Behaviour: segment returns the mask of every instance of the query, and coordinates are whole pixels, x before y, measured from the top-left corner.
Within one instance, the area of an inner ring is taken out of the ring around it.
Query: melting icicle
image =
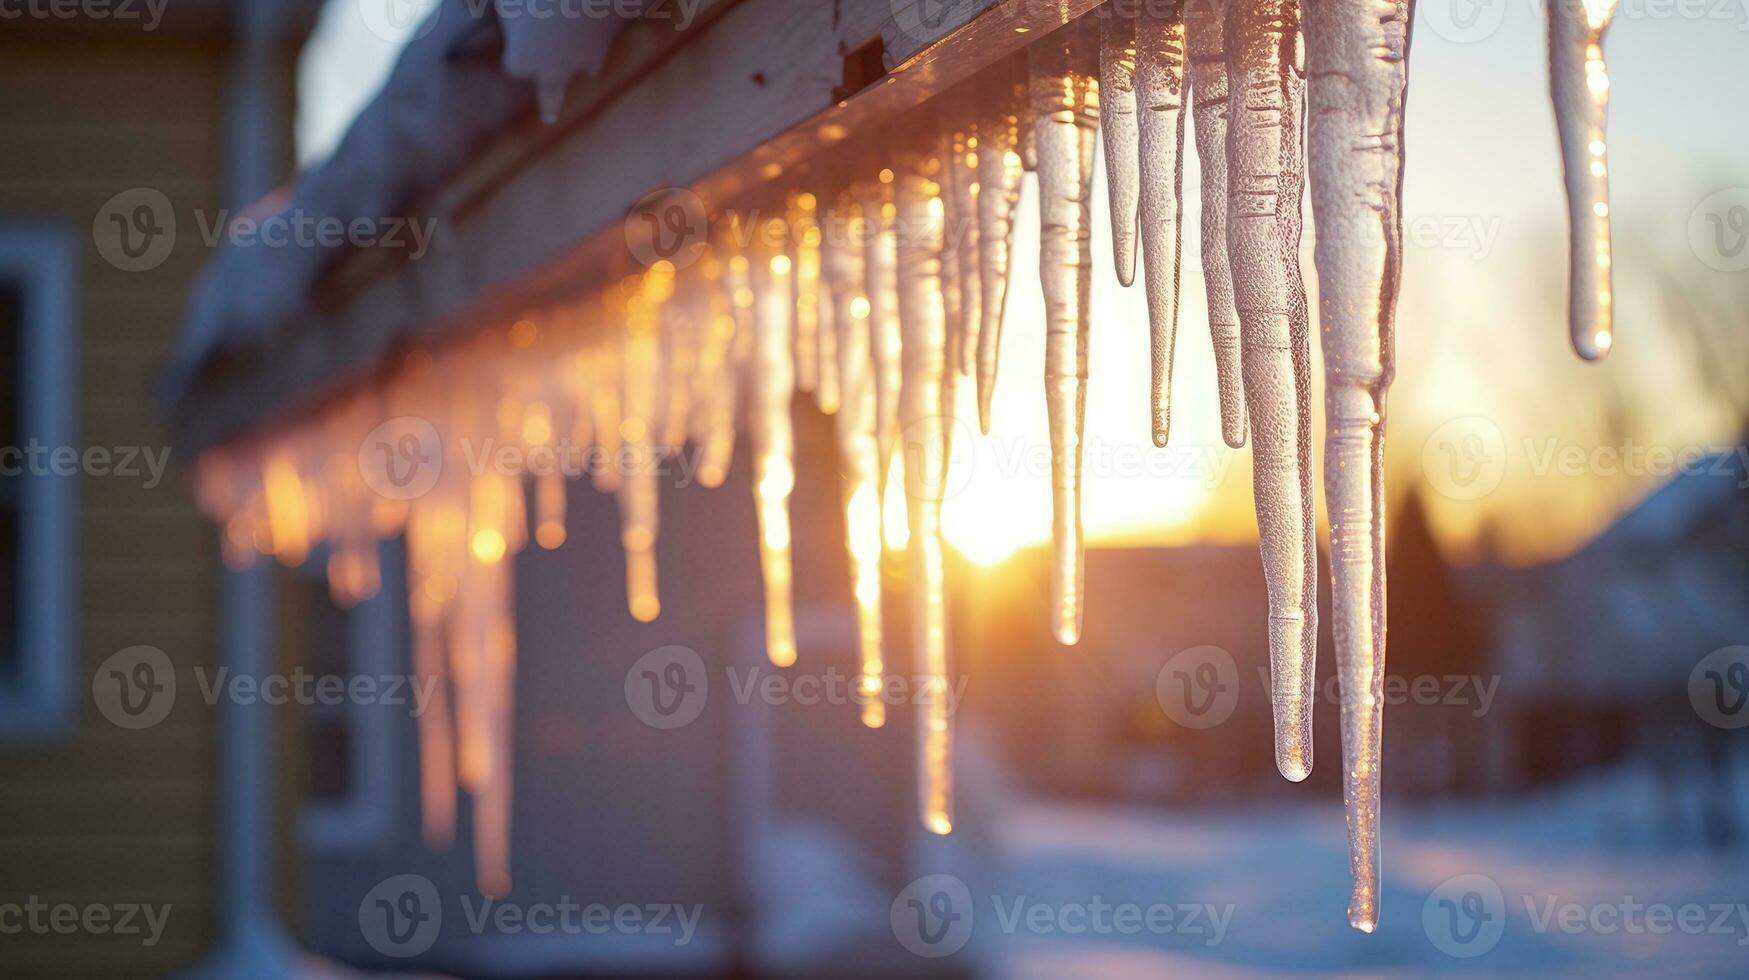
[[[1240,330],[1227,247],[1227,135],[1230,88],[1227,73],[1225,29],[1225,0],[1211,0],[1206,4],[1192,4],[1185,17],[1188,68],[1198,156],[1202,176],[1201,255],[1217,377],[1223,438],[1228,447],[1239,448],[1246,442],[1248,425],[1241,364]]]
[[[628,609],[638,622],[653,622],[661,612],[655,548],[659,529],[660,480],[654,431],[660,388],[661,367],[657,353],[656,327],[660,305],[667,301],[672,289],[672,266],[659,261],[626,300],[626,336],[624,344],[624,417],[619,428],[626,441],[626,467],[617,496],[621,515],[621,535],[626,565]]]
[[[860,197],[864,216],[869,225],[867,243],[864,253],[870,315],[871,348],[875,375],[877,443],[883,460],[890,459],[897,436],[901,377],[902,340],[899,321],[899,302],[897,273],[898,239],[893,191],[894,173],[889,169],[881,171],[879,184],[869,186]],[[881,471],[883,486],[888,468],[883,464]]]
[[[1549,0],[1551,88],[1563,160],[1570,227],[1570,281],[1569,314],[1571,337],[1575,350],[1588,361],[1603,358],[1613,345],[1613,305],[1606,133],[1609,81],[1602,48],[1603,38],[1617,8],[1617,0]]]
[[[806,393],[816,392],[819,361],[818,336],[820,265],[819,251],[821,236],[817,221],[817,199],[812,193],[801,192],[790,195],[788,239],[792,268],[790,278],[794,293],[794,346],[796,387]]]
[[[980,127],[981,141],[978,157],[980,192],[978,200],[979,251],[982,324],[979,331],[976,364],[980,431],[988,435],[1008,288],[1015,225],[1013,217],[1019,201],[1024,172],[1019,151],[1022,107],[1025,103],[1024,89],[1017,95],[1011,72],[1005,67],[985,81],[985,93],[998,114]]]
[[[1140,109],[1141,228],[1151,335],[1152,433],[1155,446],[1165,447],[1170,436],[1171,388],[1178,314],[1182,233],[1180,219],[1182,192],[1186,43],[1181,8],[1175,6],[1168,11],[1144,10],[1135,22],[1137,70],[1137,98]]]
[[[782,668],[795,664],[796,656],[792,603],[791,533],[788,502],[794,485],[794,439],[790,412],[795,389],[792,333],[793,298],[790,261],[783,248],[787,230],[784,221],[774,219],[755,236],[752,265],[756,310],[755,327],[756,359],[752,374],[752,441],[755,460],[754,487],[756,495],[765,598],[767,654],[773,664]]]
[[[1394,374],[1395,309],[1401,274],[1401,201],[1404,109],[1407,89],[1410,0],[1307,0],[1306,39],[1310,117],[1308,136],[1315,223],[1342,233],[1317,236],[1315,253],[1326,382],[1325,485],[1333,582],[1332,623],[1341,688],[1344,773],[1353,891],[1348,916],[1353,927],[1370,933],[1377,925],[1379,786],[1386,622],[1383,442],[1387,393]]]
[[[1038,154],[1041,224],[1041,275],[1046,311],[1045,387],[1052,449],[1053,492],[1052,629],[1059,642],[1069,646],[1080,641],[1084,600],[1084,563],[1081,515],[1081,479],[1090,315],[1091,265],[1091,189],[1100,105],[1097,79],[1087,70],[1088,22],[1079,22],[1054,34],[1031,48],[1031,103]]]
[[[1299,0],[1259,0],[1231,5],[1226,28],[1230,93],[1228,148],[1229,201],[1227,238],[1241,328],[1244,388],[1253,430],[1254,492],[1270,611],[1269,624],[1277,767],[1291,781],[1303,780],[1312,770],[1312,702],[1315,688],[1316,616],[1315,508],[1311,456],[1310,356],[1305,292],[1298,269],[1303,171],[1304,66],[1301,62]]]
[[[1130,12],[1110,6],[1095,13],[1101,25],[1100,52],[1100,107],[1116,271],[1120,284],[1127,287],[1134,282],[1139,205],[1145,178],[1138,167],[1140,152],[1137,81],[1137,20]]]
[[[843,491],[852,587],[857,612],[859,664],[858,690],[862,703],[861,719],[867,727],[878,728],[885,724],[885,706],[880,696],[884,682],[881,607],[882,527],[880,505],[880,462],[875,433],[875,399],[868,302],[864,295],[864,273],[860,242],[865,241],[861,212],[848,196],[838,207],[845,234],[828,240],[823,250],[823,268],[834,302],[833,320],[837,327],[837,358],[841,400],[835,422],[844,479]]]
[[[823,274],[818,297],[819,310],[816,348],[818,359],[816,401],[823,415],[836,415],[842,402],[842,396],[838,358],[838,334],[841,330],[836,299]],[[832,242],[822,231],[821,262],[823,267],[825,262],[824,251]],[[833,226],[832,234],[839,234],[840,230]]]
[[[961,313],[958,325],[959,335],[951,344],[956,355],[949,372],[970,375],[975,371],[979,341],[983,320],[983,295],[980,263],[979,202],[981,195],[979,164],[980,128],[976,122],[968,122],[955,134],[953,151],[948,160],[950,189],[947,247],[952,251],[960,282]]]
[[[928,691],[918,710],[919,794],[923,824],[934,834],[949,834],[953,819],[952,731],[947,699],[948,665],[944,564],[940,522],[946,467],[944,414],[941,400],[943,377],[947,372],[947,323],[940,285],[946,212],[940,186],[932,175],[941,173],[940,162],[913,158],[899,179],[896,195],[898,218],[906,232],[899,246],[899,296],[904,362],[900,408],[903,436],[901,451],[907,495],[913,629],[913,657]]]

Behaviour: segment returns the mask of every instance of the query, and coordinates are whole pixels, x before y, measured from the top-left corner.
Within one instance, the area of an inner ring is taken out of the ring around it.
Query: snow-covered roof
[[[483,5],[467,0],[444,0],[415,31],[382,90],[353,123],[332,157],[246,211],[249,216],[296,215],[300,221],[383,221],[386,216],[405,214],[410,204],[456,172],[492,138],[539,103],[544,116],[552,118],[569,80],[579,72],[596,74],[625,19],[640,14],[644,0],[609,5],[599,17],[537,17],[516,15],[523,6]],[[345,242],[308,238],[270,249],[222,244],[202,272],[190,300],[183,331],[161,391],[166,402],[177,402],[206,364],[219,355],[255,345],[274,332],[309,317],[317,280],[347,248]]]

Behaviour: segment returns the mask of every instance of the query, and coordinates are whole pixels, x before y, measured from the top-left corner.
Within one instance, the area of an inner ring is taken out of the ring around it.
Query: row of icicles
[[[241,566],[266,553],[294,566],[324,543],[333,596],[347,606],[378,590],[377,540],[406,535],[414,670],[446,681],[420,723],[424,826],[434,845],[454,839],[457,785],[474,796],[478,882],[488,894],[508,891],[514,625],[510,560],[530,539],[545,549],[564,544],[567,477],[586,471],[597,489],[618,496],[630,614],[646,622],[660,612],[655,559],[662,457],[692,445],[704,485],[723,483],[740,423],[751,440],[770,660],[794,664],[788,500],[795,479],[790,411],[798,388],[836,419],[863,692],[878,693],[885,673],[880,598],[883,521],[908,528],[914,658],[938,696],[948,679],[940,510],[955,385],[973,378],[982,430],[988,431],[1023,170],[1037,171],[1054,507],[1051,628],[1062,643],[1075,644],[1082,628],[1081,452],[1089,338],[1091,194],[1097,131],[1103,126],[1119,280],[1129,285],[1140,263],[1151,323],[1154,441],[1166,445],[1179,284],[1184,126],[1192,116],[1203,178],[1201,244],[1224,440],[1254,447],[1254,488],[1270,608],[1268,624],[1278,769],[1292,781],[1310,774],[1317,593],[1307,300],[1298,265],[1302,190],[1309,169],[1315,227],[1373,232],[1316,237],[1326,383],[1325,495],[1329,518],[1355,928],[1371,931],[1377,919],[1380,720],[1385,635],[1382,446],[1400,266],[1400,201],[1410,5],[1392,0],[1305,0],[1262,0],[1121,17],[1103,10],[1048,36],[933,103],[877,159],[825,160],[767,216],[722,213],[692,246],[593,297],[559,305],[435,354],[415,352],[392,379],[264,442],[216,449],[201,459],[202,504],[223,522],[227,559]],[[1610,8],[1552,3],[1551,71],[1573,223],[1573,339],[1587,357],[1607,351],[1611,334],[1604,116],[1608,90],[1599,46]],[[943,696],[919,710],[919,795],[924,825],[940,834],[952,828],[951,726]],[[884,724],[879,698],[868,697],[863,722]]]

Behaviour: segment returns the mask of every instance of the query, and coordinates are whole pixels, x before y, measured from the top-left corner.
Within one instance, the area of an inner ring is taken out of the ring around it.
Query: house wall
[[[212,936],[214,867],[213,709],[202,699],[195,671],[213,666],[216,565],[214,536],[196,513],[182,469],[190,462],[172,455],[165,479],[149,488],[145,477],[81,475],[77,482],[74,722],[70,735],[38,744],[0,741],[0,903],[168,903],[171,907],[161,940],[149,948],[132,936],[22,932],[0,940],[0,973],[15,976],[156,976],[194,963]],[[0,34],[0,220],[62,225],[78,244],[77,442],[80,447],[146,447],[164,454],[170,442],[150,399],[153,379],[177,335],[187,288],[209,251],[201,239],[197,209],[210,221],[218,205],[228,36],[223,29],[142,31],[113,26],[99,31],[69,23],[9,23]],[[150,271],[124,272],[105,259],[94,242],[93,221],[113,194],[144,185],[164,192],[176,212],[178,237],[168,259]],[[178,683],[169,717],[145,730],[126,730],[111,723],[93,702],[92,679],[102,662],[116,652],[142,643],[165,651]]]

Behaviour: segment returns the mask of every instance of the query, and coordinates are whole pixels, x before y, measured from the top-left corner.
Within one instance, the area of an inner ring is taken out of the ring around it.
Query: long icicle
[[[1241,324],[1244,387],[1253,430],[1254,492],[1269,605],[1269,632],[1277,767],[1291,781],[1305,780],[1313,766],[1312,712],[1315,689],[1316,614],[1315,504],[1311,479],[1311,411],[1306,299],[1298,269],[1303,163],[1304,66],[1300,62],[1300,15],[1298,0],[1254,0],[1229,6],[1227,28],[1230,92],[1228,251],[1235,278],[1235,300]]]
[[[1176,5],[1166,10],[1145,9],[1135,23],[1142,195],[1140,211],[1151,341],[1151,388],[1152,434],[1155,446],[1166,447],[1170,433],[1172,376],[1178,315],[1182,240],[1181,214],[1186,52],[1182,9]]]
[[[1549,0],[1549,39],[1551,88],[1565,174],[1570,236],[1569,325],[1575,351],[1586,360],[1599,360],[1613,347],[1612,263],[1606,135],[1609,81],[1602,48],[1603,38],[1617,8],[1617,0]]]
[[[1079,21],[1031,47],[1031,104],[1038,155],[1041,222],[1041,277],[1046,309],[1045,389],[1052,448],[1053,536],[1051,625],[1054,636],[1065,646],[1078,643],[1081,632],[1085,589],[1081,505],[1081,480],[1090,316],[1091,268],[1091,191],[1100,107],[1098,85],[1086,53],[1098,42],[1088,35],[1091,24]]]
[[[1011,270],[1015,213],[1020,197],[1024,171],[1019,151],[1021,115],[1025,95],[1015,93],[1014,72],[1005,66],[984,80],[984,90],[996,114],[981,125],[978,164],[980,191],[978,200],[981,306],[982,323],[979,332],[976,356],[977,396],[980,429],[985,435],[990,432],[991,407],[1000,355],[1000,344]]]
[[[857,688],[862,706],[861,719],[867,727],[878,728],[885,724],[885,705],[880,696],[884,681],[881,608],[882,535],[879,484],[879,459],[875,431],[875,397],[870,344],[869,307],[865,295],[863,260],[858,244],[865,239],[862,214],[855,201],[847,195],[839,202],[836,218],[843,224],[843,236],[829,236],[822,250],[823,270],[831,289],[838,357],[839,408],[835,421],[843,475],[847,546],[858,625],[859,680]]]
[[[1114,259],[1119,283],[1128,288],[1135,277],[1139,205],[1146,177],[1138,166],[1141,149],[1138,114],[1137,71],[1137,15],[1111,4],[1092,14],[1100,23],[1100,120],[1109,197]]]
[[[792,323],[794,304],[791,281],[791,262],[784,250],[786,222],[773,219],[756,231],[751,263],[756,305],[756,352],[752,381],[752,438],[755,467],[754,478],[765,594],[767,655],[774,665],[785,668],[796,662],[792,595],[791,533],[788,501],[794,486],[794,438],[790,411],[795,389]]]
[[[626,299],[626,335],[624,351],[624,417],[620,425],[627,444],[627,468],[617,494],[621,512],[621,533],[626,565],[628,609],[635,620],[650,623],[661,613],[655,548],[659,529],[660,482],[655,431],[661,370],[657,350],[658,311],[672,293],[672,267],[660,262],[635,285],[636,291]]]
[[[1227,246],[1227,136],[1230,88],[1227,73],[1225,22],[1225,0],[1191,4],[1184,17],[1189,60],[1188,72],[1197,151],[1202,177],[1200,250],[1216,370],[1223,439],[1230,448],[1243,447],[1249,435],[1241,362],[1240,329]]]
[[[940,527],[946,463],[942,383],[947,366],[947,324],[941,289],[942,256],[944,248],[945,207],[939,183],[943,161],[909,153],[897,180],[896,199],[899,220],[905,232],[899,244],[899,296],[904,365],[900,399],[902,455],[907,496],[912,607],[913,662],[924,677],[928,693],[918,710],[919,796],[923,825],[935,834],[949,834],[953,819],[952,730],[946,695],[948,683],[944,555]]]
[[[958,337],[951,345],[956,353],[955,362],[949,365],[950,372],[969,376],[975,372],[979,337],[983,324],[979,217],[981,186],[978,169],[978,149],[980,145],[980,126],[969,118],[956,131],[953,152],[948,162],[951,193],[948,230],[946,238],[947,248],[953,251],[960,281],[961,312]]]
[[[1394,375],[1395,310],[1401,275],[1401,208],[1411,0],[1308,0],[1306,48],[1308,61],[1309,151],[1326,387],[1325,487],[1333,584],[1332,625],[1342,697],[1344,784],[1353,886],[1348,918],[1354,928],[1371,933],[1378,921],[1378,847],[1380,763],[1386,630],[1385,515],[1383,448],[1387,393]]]
[[[902,337],[900,328],[897,265],[898,243],[892,169],[881,171],[878,183],[868,185],[859,196],[867,227],[864,253],[870,314],[871,350],[874,365],[877,441],[882,463],[880,476],[883,492],[898,430],[899,404],[902,367]]]
[[[811,192],[798,192],[790,195],[788,201],[788,249],[792,261],[791,280],[794,306],[793,321],[796,388],[805,393],[815,393],[818,381],[818,314],[820,259],[819,253],[820,233],[817,223],[817,199]]]

